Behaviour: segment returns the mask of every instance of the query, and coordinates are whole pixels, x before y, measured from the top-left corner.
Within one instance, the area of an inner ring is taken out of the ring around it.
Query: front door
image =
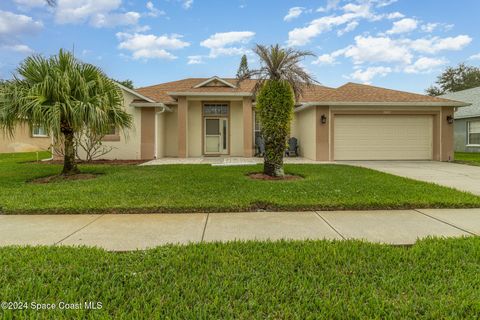
[[[205,135],[204,140],[204,153],[207,155],[213,155],[228,154],[228,118],[221,118],[206,117],[204,120],[204,131]]]

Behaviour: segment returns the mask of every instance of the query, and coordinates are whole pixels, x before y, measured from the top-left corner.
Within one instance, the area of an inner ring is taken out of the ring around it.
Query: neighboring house
[[[454,116],[455,120],[454,125],[454,147],[455,151],[464,152],[480,152],[480,87],[473,88],[446,94],[440,97],[451,99],[464,101],[472,104],[466,107],[460,108],[456,110]]]
[[[309,159],[325,161],[342,160],[433,160],[448,161],[453,160],[453,125],[448,121],[453,116],[454,108],[467,105],[462,102],[352,83],[348,83],[338,88],[333,88],[317,85],[306,88],[296,104],[290,136],[297,137],[301,156]],[[127,132],[127,137],[112,130],[112,134],[105,137],[104,144],[116,148],[104,157],[112,159],[150,159],[166,157],[193,157],[216,156],[250,157],[255,155],[255,136],[259,135],[261,124],[256,120],[252,92],[256,80],[247,80],[237,84],[236,79],[214,77],[210,78],[192,78],[150,86],[133,90],[123,87],[126,110],[133,115],[135,127]]]
[[[0,153],[24,152],[41,151],[46,151],[50,149],[52,144],[52,140],[45,131],[43,127],[38,127],[30,128],[28,124],[26,123],[16,127],[13,137],[8,134],[4,134],[0,132]]]

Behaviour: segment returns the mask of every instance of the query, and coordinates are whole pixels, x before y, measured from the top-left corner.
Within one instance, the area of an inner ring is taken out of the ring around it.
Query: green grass
[[[480,166],[480,153],[475,153],[459,152],[455,152],[454,158],[455,162],[473,165]]]
[[[0,249],[0,296],[2,301],[19,301],[43,303],[98,301],[103,305],[102,310],[52,311],[22,311],[0,310],[0,319],[20,318],[165,319],[369,319],[475,319],[480,312],[480,237],[444,240],[434,239],[422,240],[412,247],[397,247],[351,241],[339,242],[316,241],[296,242],[263,242],[198,244],[186,246],[166,246],[143,252],[109,253],[99,249],[56,247],[24,248],[9,247]]]
[[[35,160],[35,154],[0,155],[0,210],[6,213],[53,213],[152,212],[243,211],[260,209],[277,210],[384,209],[439,207],[480,207],[480,197],[448,188],[391,175],[368,169],[342,165],[285,165],[286,172],[303,176],[303,180],[287,181],[267,181],[251,180],[245,174],[261,170],[261,166],[214,167],[207,165],[121,166],[91,165],[80,166],[83,172],[102,174],[97,179],[38,184],[27,183],[32,179],[60,173],[61,167],[57,165],[30,163],[25,161]]]

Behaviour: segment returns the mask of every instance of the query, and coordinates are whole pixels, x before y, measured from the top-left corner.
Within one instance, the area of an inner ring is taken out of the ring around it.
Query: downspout
[[[158,115],[165,112],[166,108],[165,106],[161,106],[162,110],[155,113],[155,126],[154,132],[155,130],[154,147],[154,159],[158,159]]]

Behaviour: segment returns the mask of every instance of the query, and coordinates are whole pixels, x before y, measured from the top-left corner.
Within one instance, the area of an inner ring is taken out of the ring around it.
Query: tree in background
[[[480,86],[480,68],[466,65],[463,63],[455,67],[449,67],[444,70],[438,77],[436,82],[436,86],[432,86],[426,89],[426,93],[431,96],[436,96],[444,94],[450,92],[454,92],[472,88]]]
[[[114,81],[128,88],[133,90],[134,88],[134,84],[132,80],[128,79],[121,81],[113,79],[113,81]]]
[[[236,79],[245,79],[250,78],[248,64],[246,55],[243,55],[241,59],[241,62],[238,69],[236,77],[238,78]]]
[[[75,135],[85,130],[96,133],[107,133],[113,125],[120,130],[129,128],[133,125],[132,116],[123,110],[123,95],[121,89],[101,71],[98,67],[77,61],[71,52],[60,50],[58,55],[47,58],[36,55],[26,58],[17,69],[17,75],[3,87],[0,93],[0,127],[6,132],[13,136],[17,125],[21,122],[27,122],[30,127],[43,126],[56,141],[62,141],[64,146],[64,163],[62,175],[71,175],[79,172],[75,160],[76,153],[75,146]]]
[[[278,45],[268,47],[257,44],[254,50],[260,60],[260,68],[252,71],[239,79],[240,83],[245,78],[255,78],[257,82],[253,90],[256,95],[256,111],[262,124],[262,136],[265,141],[264,174],[275,177],[284,177],[283,160],[293,114],[295,99],[300,97],[304,87],[312,85],[316,81],[300,66],[300,62],[307,56],[313,56],[312,52],[295,50],[291,48],[282,48]]]

